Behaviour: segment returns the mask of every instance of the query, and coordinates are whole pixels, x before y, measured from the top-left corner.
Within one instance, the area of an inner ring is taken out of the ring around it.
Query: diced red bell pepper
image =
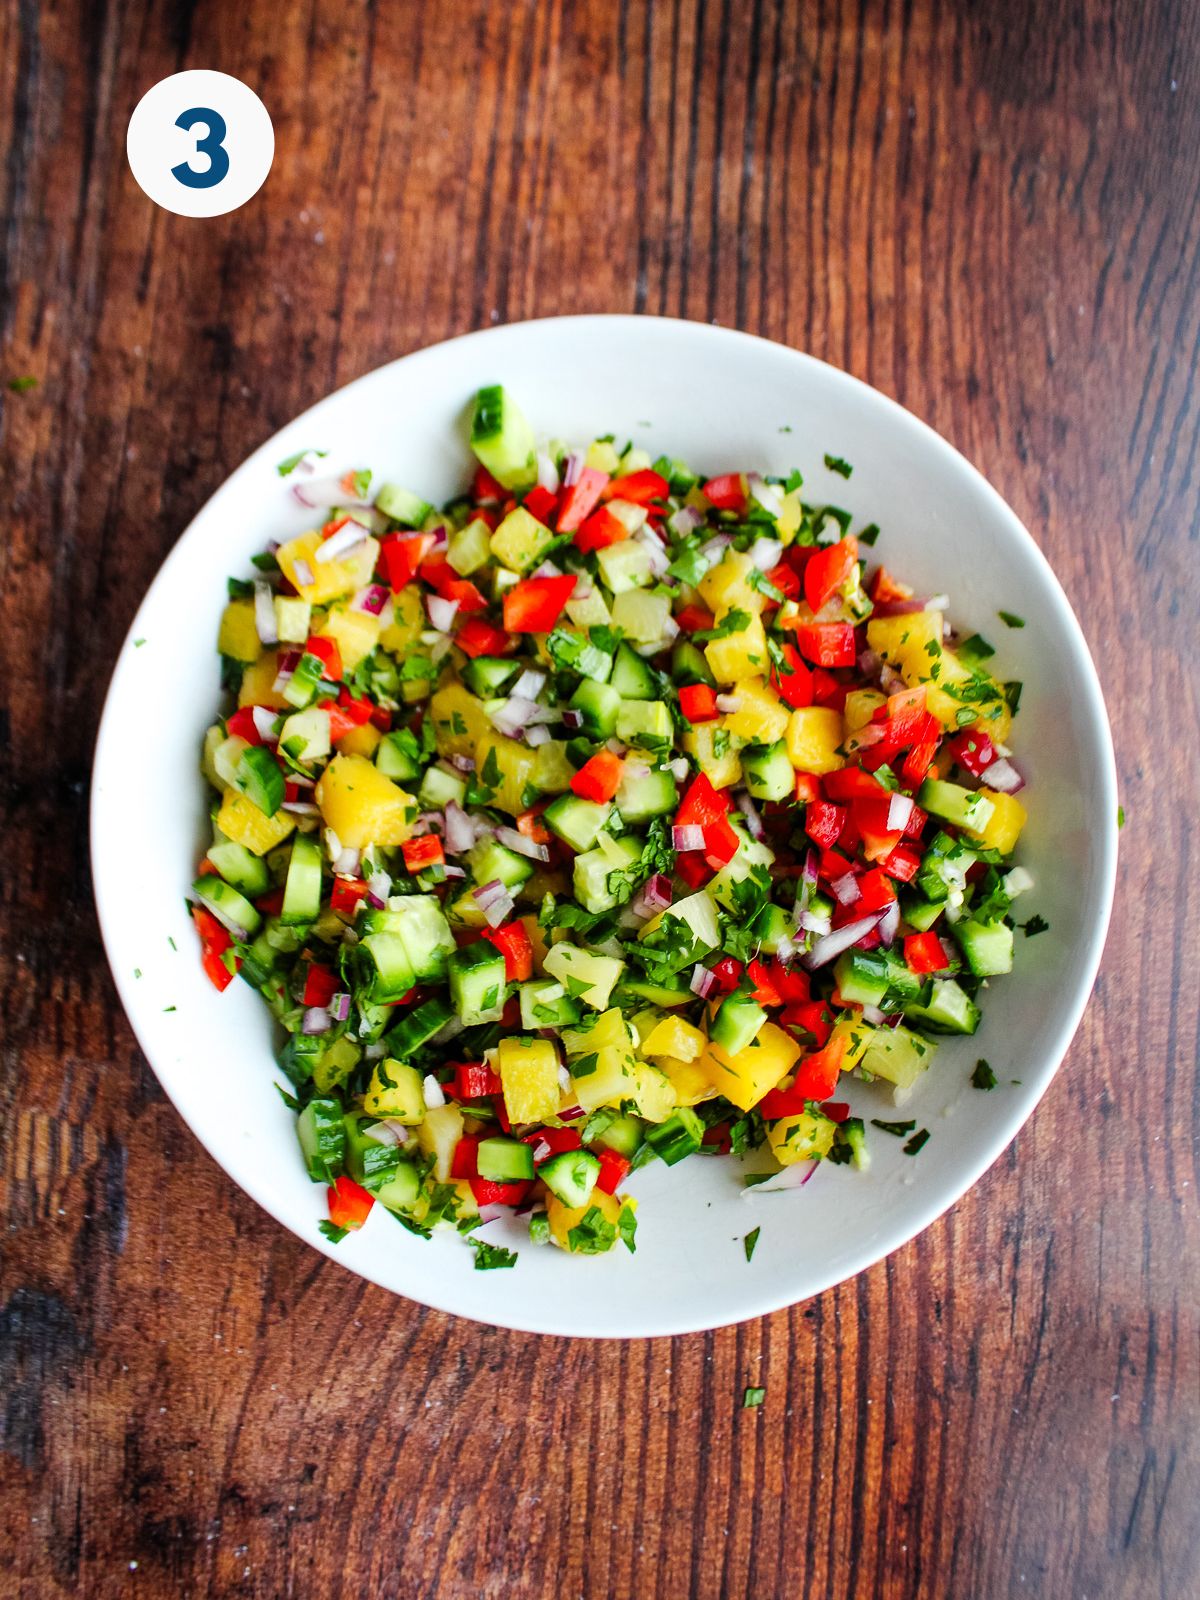
[[[506,1031],[510,1031],[519,1027],[520,1021],[520,1007],[518,995],[513,995],[505,1003],[501,1019],[501,1028]]]
[[[326,1007],[339,988],[339,979],[333,969],[322,964],[315,963],[308,968],[303,993],[303,1006],[308,1007]]]
[[[496,1182],[478,1177],[473,1177],[468,1180],[473,1196],[479,1206],[498,1204],[509,1206],[517,1206],[526,1198],[530,1185],[528,1181],[508,1183]]]
[[[821,1111],[829,1119],[840,1124],[848,1120],[852,1109],[848,1103],[842,1102],[827,1101],[821,1105]]]
[[[411,874],[415,874],[431,866],[444,863],[445,857],[442,839],[436,834],[432,832],[406,840],[401,847],[406,870]]]
[[[605,506],[600,506],[589,515],[575,534],[575,544],[581,551],[591,552],[617,544],[629,538],[629,531],[624,522]]]
[[[478,1178],[478,1152],[479,1136],[464,1135],[455,1146],[451,1161],[451,1178],[458,1180]]]
[[[558,532],[574,532],[580,528],[586,519],[598,504],[602,493],[609,480],[608,475],[596,469],[584,467],[576,483],[562,490],[556,527]]]
[[[937,934],[930,930],[905,937],[904,943],[904,955],[906,963],[913,972],[921,975],[940,972],[947,969],[949,962],[944,948]]]
[[[906,838],[920,838],[929,816],[919,807],[914,805],[908,821],[903,831]]]
[[[196,905],[192,910],[192,916],[201,941],[202,969],[217,990],[223,992],[233,980],[234,973],[222,958],[231,947],[232,939],[227,929],[204,907]]]
[[[484,1062],[461,1062],[456,1064],[453,1094],[458,1100],[477,1100],[502,1093],[502,1083],[498,1074]]]
[[[356,726],[362,726],[371,720],[376,707],[365,697],[356,697],[344,685],[339,692],[337,704]]]
[[[608,750],[601,750],[595,754],[579,769],[574,773],[570,781],[570,790],[579,797],[600,804],[606,803],[614,797],[621,784],[625,764],[621,757]]]
[[[955,762],[974,776],[979,777],[996,758],[996,750],[987,732],[966,729],[949,742],[948,749]],[[232,718],[229,725],[232,730]]]
[[[541,1157],[541,1161],[549,1160],[557,1155],[582,1148],[582,1140],[581,1131],[575,1127],[563,1127],[559,1128],[543,1127],[524,1135],[525,1142],[536,1145],[544,1141],[548,1147],[547,1153]]]
[[[226,719],[226,729],[228,737],[239,737],[251,745],[258,746],[264,742],[258,731],[253,715],[254,707],[248,705],[240,708]],[[273,710],[269,713],[273,717],[278,714]]]
[[[804,1114],[807,1109],[806,1097],[793,1086],[785,1089],[772,1089],[763,1097],[756,1108],[765,1120],[774,1121],[787,1116]]]
[[[538,521],[548,526],[557,503],[557,494],[545,487],[539,484],[533,487],[524,498],[523,508]]]
[[[943,729],[935,716],[927,713],[919,734],[908,753],[901,768],[901,776],[906,783],[914,787],[925,778],[935,757]]]
[[[675,872],[693,890],[700,888],[713,877],[713,870],[702,856],[698,853],[680,853],[676,859]]]
[[[868,859],[874,862],[883,862],[900,843],[903,833],[898,829],[890,830],[888,824],[891,808],[890,798],[877,799],[859,799],[854,801],[852,814],[861,838],[863,850]]]
[[[843,713],[849,692],[849,686],[836,680],[831,673],[820,666],[813,669],[812,679],[813,683],[812,700],[814,705],[834,709]]]
[[[817,775],[797,770],[795,777],[795,800],[797,804],[810,804],[821,799],[823,794],[822,778]]]
[[[784,701],[794,708],[809,707],[813,702],[813,673],[802,660],[795,646],[785,642],[781,648],[788,669],[784,671],[773,665],[769,676]]]
[[[859,898],[848,909],[853,912],[852,921],[888,906],[896,899],[895,890],[890,880],[882,870],[877,867],[858,876]]]
[[[502,502],[507,498],[508,492],[490,473],[481,463],[476,468],[473,476],[471,488],[471,497],[473,501]]]
[[[920,853],[912,846],[900,844],[896,846],[880,864],[884,872],[890,877],[904,883],[909,883],[914,880],[920,867]]]
[[[702,772],[693,779],[684,795],[674,821],[676,826],[698,825],[704,827],[726,818],[728,810],[728,801],[723,792],[716,790],[706,775]]]
[[[760,1005],[766,1007],[775,1007],[784,1005],[784,998],[777,989],[774,982],[774,973],[759,958],[748,963],[747,974],[753,985],[752,998]]]
[[[650,469],[641,469],[632,473],[612,479],[604,493],[604,499],[620,499],[644,506],[653,500],[665,500],[669,494],[669,483],[658,473]]]
[[[856,766],[847,766],[824,775],[823,782],[826,795],[832,799],[840,801],[873,800],[887,800],[889,792],[877,778]]]
[[[549,829],[542,820],[542,815],[550,801],[540,801],[516,817],[517,830],[536,843],[549,844],[552,838]]]
[[[731,957],[723,957],[709,968],[716,979],[718,988],[724,993],[730,992],[737,986],[743,970],[742,963]]]
[[[837,1087],[847,1047],[847,1038],[842,1034],[831,1036],[820,1050],[803,1058],[798,1065],[793,1088],[808,1099],[819,1101],[827,1101]]]
[[[848,535],[837,543],[817,550],[805,567],[803,579],[805,598],[812,611],[817,614],[851,576],[858,561],[858,547],[856,537]]]
[[[500,656],[508,652],[511,642],[507,632],[493,626],[480,617],[472,616],[465,621],[455,635],[454,643],[472,658],[483,656]]]
[[[784,561],[780,561],[776,566],[767,572],[766,577],[769,582],[784,595],[785,599],[797,600],[801,592],[801,581],[794,569]],[[768,599],[768,604],[778,604],[772,599]]]
[[[365,897],[368,892],[366,882],[360,879],[351,879],[343,877],[335,877],[331,894],[331,909],[353,918],[359,904]]]
[[[339,646],[334,639],[312,634],[308,639],[305,646],[305,651],[321,660],[324,668],[324,676],[334,682],[340,682],[343,675],[343,668]]]
[[[873,716],[873,721],[883,721],[887,727],[890,745],[895,749],[905,748],[920,736],[925,724],[927,708],[927,685],[919,684],[890,695],[885,703]]]
[[[487,609],[487,600],[475,584],[458,574],[444,556],[426,558],[422,564],[419,575],[426,582],[443,598],[457,603],[460,611],[465,614],[481,612]]]
[[[836,882],[852,870],[852,863],[846,856],[835,850],[823,850],[818,865],[818,873],[820,878],[828,883]]]
[[[740,841],[727,816],[703,827],[704,854],[706,860],[714,871],[718,871],[735,857],[740,847]]]
[[[704,684],[683,685],[679,690],[679,698],[680,710],[689,723],[693,725],[713,720],[720,715],[716,705],[716,692],[711,686]]]
[[[771,960],[769,968],[772,986],[785,1004],[789,1006],[808,1003],[811,998],[811,986],[809,976],[799,965],[787,967],[776,957]]]
[[[499,926],[482,930],[482,937],[491,944],[504,956],[506,980],[523,982],[531,979],[533,966],[533,949],[528,931],[522,921],[516,920]]]
[[[607,1147],[601,1146],[594,1152],[600,1163],[600,1171],[596,1180],[596,1187],[606,1194],[615,1194],[631,1168],[631,1161],[620,1153]]]
[[[392,534],[381,540],[381,559],[388,578],[389,587],[397,593],[413,581],[421,564],[427,556],[435,541],[434,534]]]
[[[713,613],[700,603],[694,602],[680,608],[675,618],[682,632],[689,634],[711,630],[716,625]]]
[[[807,806],[804,821],[805,831],[815,844],[822,849],[832,849],[841,835],[846,818],[844,807],[825,801],[816,801]]]
[[[575,587],[576,579],[572,573],[566,575],[524,579],[506,592],[503,601],[504,627],[511,633],[548,632],[552,631]]]
[[[493,1097],[493,1108],[498,1122],[504,1134],[512,1134],[511,1120],[508,1114],[507,1106],[502,1093]]]
[[[855,665],[856,656],[854,630],[850,623],[800,623],[795,630],[797,645],[802,657],[817,666],[831,668]]]
[[[868,593],[876,604],[907,600],[912,597],[912,589],[894,580],[885,567],[880,566],[872,577],[868,586]]]
[[[740,511],[746,504],[746,485],[744,476],[740,473],[729,473],[716,476],[702,485],[703,492],[713,506],[717,509]]]
[[[779,1020],[785,1027],[801,1031],[814,1037],[819,1048],[823,1046],[830,1036],[833,1024],[826,1003],[818,1001],[808,1001],[794,1005],[789,1005],[781,1014]]]
[[[342,1174],[327,1191],[329,1217],[334,1226],[355,1232],[362,1227],[374,1204],[374,1197],[347,1175]]]
[[[285,886],[281,886],[255,900],[256,908],[266,916],[276,916],[281,913],[285,894]]]

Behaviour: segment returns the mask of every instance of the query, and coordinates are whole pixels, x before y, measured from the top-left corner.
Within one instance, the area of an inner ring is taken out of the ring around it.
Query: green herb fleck
[[[288,457],[277,465],[277,472],[282,478],[290,475],[307,456],[312,455],[319,457],[327,456],[327,452],[322,450],[301,450]]]
[[[907,1141],[903,1147],[903,1153],[910,1156],[915,1156],[929,1140],[930,1134],[927,1129],[922,1129]]]
[[[327,1219],[318,1222],[318,1228],[322,1235],[333,1244],[338,1244],[346,1237],[349,1230],[336,1225]]]
[[[292,1095],[279,1083],[275,1083],[275,1087],[285,1105],[292,1111],[299,1112],[302,1108],[300,1101]]]
[[[1117,825],[1119,830],[1124,828],[1125,823],[1125,812],[1123,806],[1118,806],[1117,815]]]
[[[999,618],[1010,628],[1015,629],[1023,629],[1026,625],[1025,619],[1013,613],[1001,609],[998,613]]]
[[[761,1233],[761,1226],[755,1228],[744,1237],[744,1250],[747,1263],[751,1261]]]
[[[973,1086],[977,1089],[989,1091],[997,1086],[997,1079],[993,1070],[985,1059],[980,1058],[977,1062],[972,1074],[971,1081]]]
[[[765,1399],[765,1388],[749,1386],[744,1390],[743,1403],[743,1409],[752,1409],[760,1407]]]
[[[898,1137],[904,1137],[912,1131],[916,1126],[915,1120],[889,1122],[876,1119],[871,1119],[873,1126],[888,1134]]]
[[[177,1008],[173,1005],[163,1008],[164,1013],[174,1013]]]
[[[1048,930],[1050,925],[1044,918],[1036,914],[1027,921],[1021,925],[1026,937],[1033,937]]]
[[[481,1240],[469,1239],[468,1243],[475,1252],[474,1268],[479,1271],[511,1268],[517,1263],[518,1253],[501,1246],[493,1245]]]
[[[859,544],[872,547],[876,544],[881,532],[879,525],[873,522],[857,535]]]
[[[133,640],[133,647],[136,649],[140,649],[146,642],[146,638],[143,637]]]
[[[38,387],[38,379],[31,375],[23,375],[11,378],[8,382],[8,389],[15,393],[24,393]]]
[[[847,479],[851,477],[853,470],[852,465],[843,458],[825,453],[824,458],[825,467]]]
[[[981,662],[995,655],[995,650],[988,641],[978,634],[974,634],[962,642],[959,651],[960,657],[969,662]]]
[[[636,1246],[635,1242],[637,1223],[635,1212],[631,1205],[625,1203],[619,1212],[617,1225],[620,1238],[630,1253],[636,1253]]]

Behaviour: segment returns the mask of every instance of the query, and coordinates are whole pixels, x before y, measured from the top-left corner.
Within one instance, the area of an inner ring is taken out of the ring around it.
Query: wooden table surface
[[[36,376],[28,392],[0,391],[0,1191],[6,1224],[0,1284],[0,1595],[69,1596],[740,1597],[1177,1600],[1200,1594],[1196,948],[1198,350],[1200,331],[1200,9],[1172,0],[999,0],[998,4],[625,0],[612,4],[240,0],[237,4],[9,0],[0,7],[4,377]],[[85,810],[93,739],[111,660],[141,593],[193,512],[253,446],[333,386],[420,345],[497,321],[584,310],[662,313],[740,326],[826,357],[898,398],[961,447],[1022,515],[1060,574],[1095,651],[1115,730],[1127,824],[1116,915],[1096,992],[1065,1066],[1029,1127],[974,1191],[915,1243],[820,1299],[738,1329],[656,1343],[586,1345],[488,1330],[394,1299],[311,1253],[233,1189],[165,1102],[114,998],[89,897]],[[259,91],[275,119],[276,165],[260,195],[232,216],[193,222],[157,210],[135,186],[123,155],[127,116],[148,85],[188,65],[232,71]],[[740,1409],[746,1381],[766,1383],[761,1412]]]

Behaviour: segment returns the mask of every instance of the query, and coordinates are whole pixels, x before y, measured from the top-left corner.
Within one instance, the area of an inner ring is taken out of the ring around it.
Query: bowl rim
[[[106,690],[94,747],[89,812],[90,873],[104,953],[129,1026],[169,1102],[213,1161],[270,1216],[301,1241],[360,1278],[418,1304],[488,1326],[558,1337],[622,1339],[668,1337],[740,1324],[807,1301],[873,1266],[924,1232],[978,1183],[1032,1116],[1062,1064],[1093,991],[1106,940],[1115,894],[1118,850],[1117,773],[1112,733],[1099,676],[1081,625],[1048,558],[1014,510],[966,456],[914,412],[860,378],[806,352],[756,334],[690,319],[619,313],[586,313],[528,319],[465,332],[415,349],[358,375],[290,418],[225,475],[182,530],[150,581],[119,647]],[[944,1183],[919,1207],[823,1275],[818,1269],[799,1294],[785,1290],[755,1292],[748,1278],[745,1308],[716,1322],[703,1316],[673,1316],[649,1305],[638,1324],[595,1334],[545,1316],[535,1319],[508,1311],[485,1320],[459,1308],[437,1283],[422,1284],[420,1294],[393,1288],[365,1267],[350,1262],[322,1237],[304,1234],[277,1203],[272,1185],[233,1171],[202,1137],[157,1070],[140,1023],[141,1004],[116,950],[112,919],[105,913],[102,776],[116,744],[120,682],[130,645],[200,521],[235,478],[275,459],[280,436],[299,428],[330,403],[408,363],[416,366],[451,346],[478,344],[552,326],[563,336],[597,327],[642,332],[650,323],[720,346],[758,346],[773,359],[786,358],[888,413],[948,465],[968,476],[975,491],[1032,555],[1085,688],[1084,720],[1089,728],[1101,791],[1098,802],[1104,832],[1098,842],[1095,875],[1101,906],[1088,931],[1085,955],[1069,1002],[1059,1014],[1036,1093],[1005,1111],[999,1105],[974,1158],[951,1183]]]

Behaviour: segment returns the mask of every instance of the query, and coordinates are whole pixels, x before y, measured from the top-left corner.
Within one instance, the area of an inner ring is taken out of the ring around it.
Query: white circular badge
[[[232,211],[250,199],[263,184],[271,168],[274,151],[274,131],[269,113],[255,92],[238,79],[217,71],[187,70],[163,79],[146,92],[133,112],[127,131],[127,155],[135,180],[150,199],[171,212],[190,217],[213,217]]]

